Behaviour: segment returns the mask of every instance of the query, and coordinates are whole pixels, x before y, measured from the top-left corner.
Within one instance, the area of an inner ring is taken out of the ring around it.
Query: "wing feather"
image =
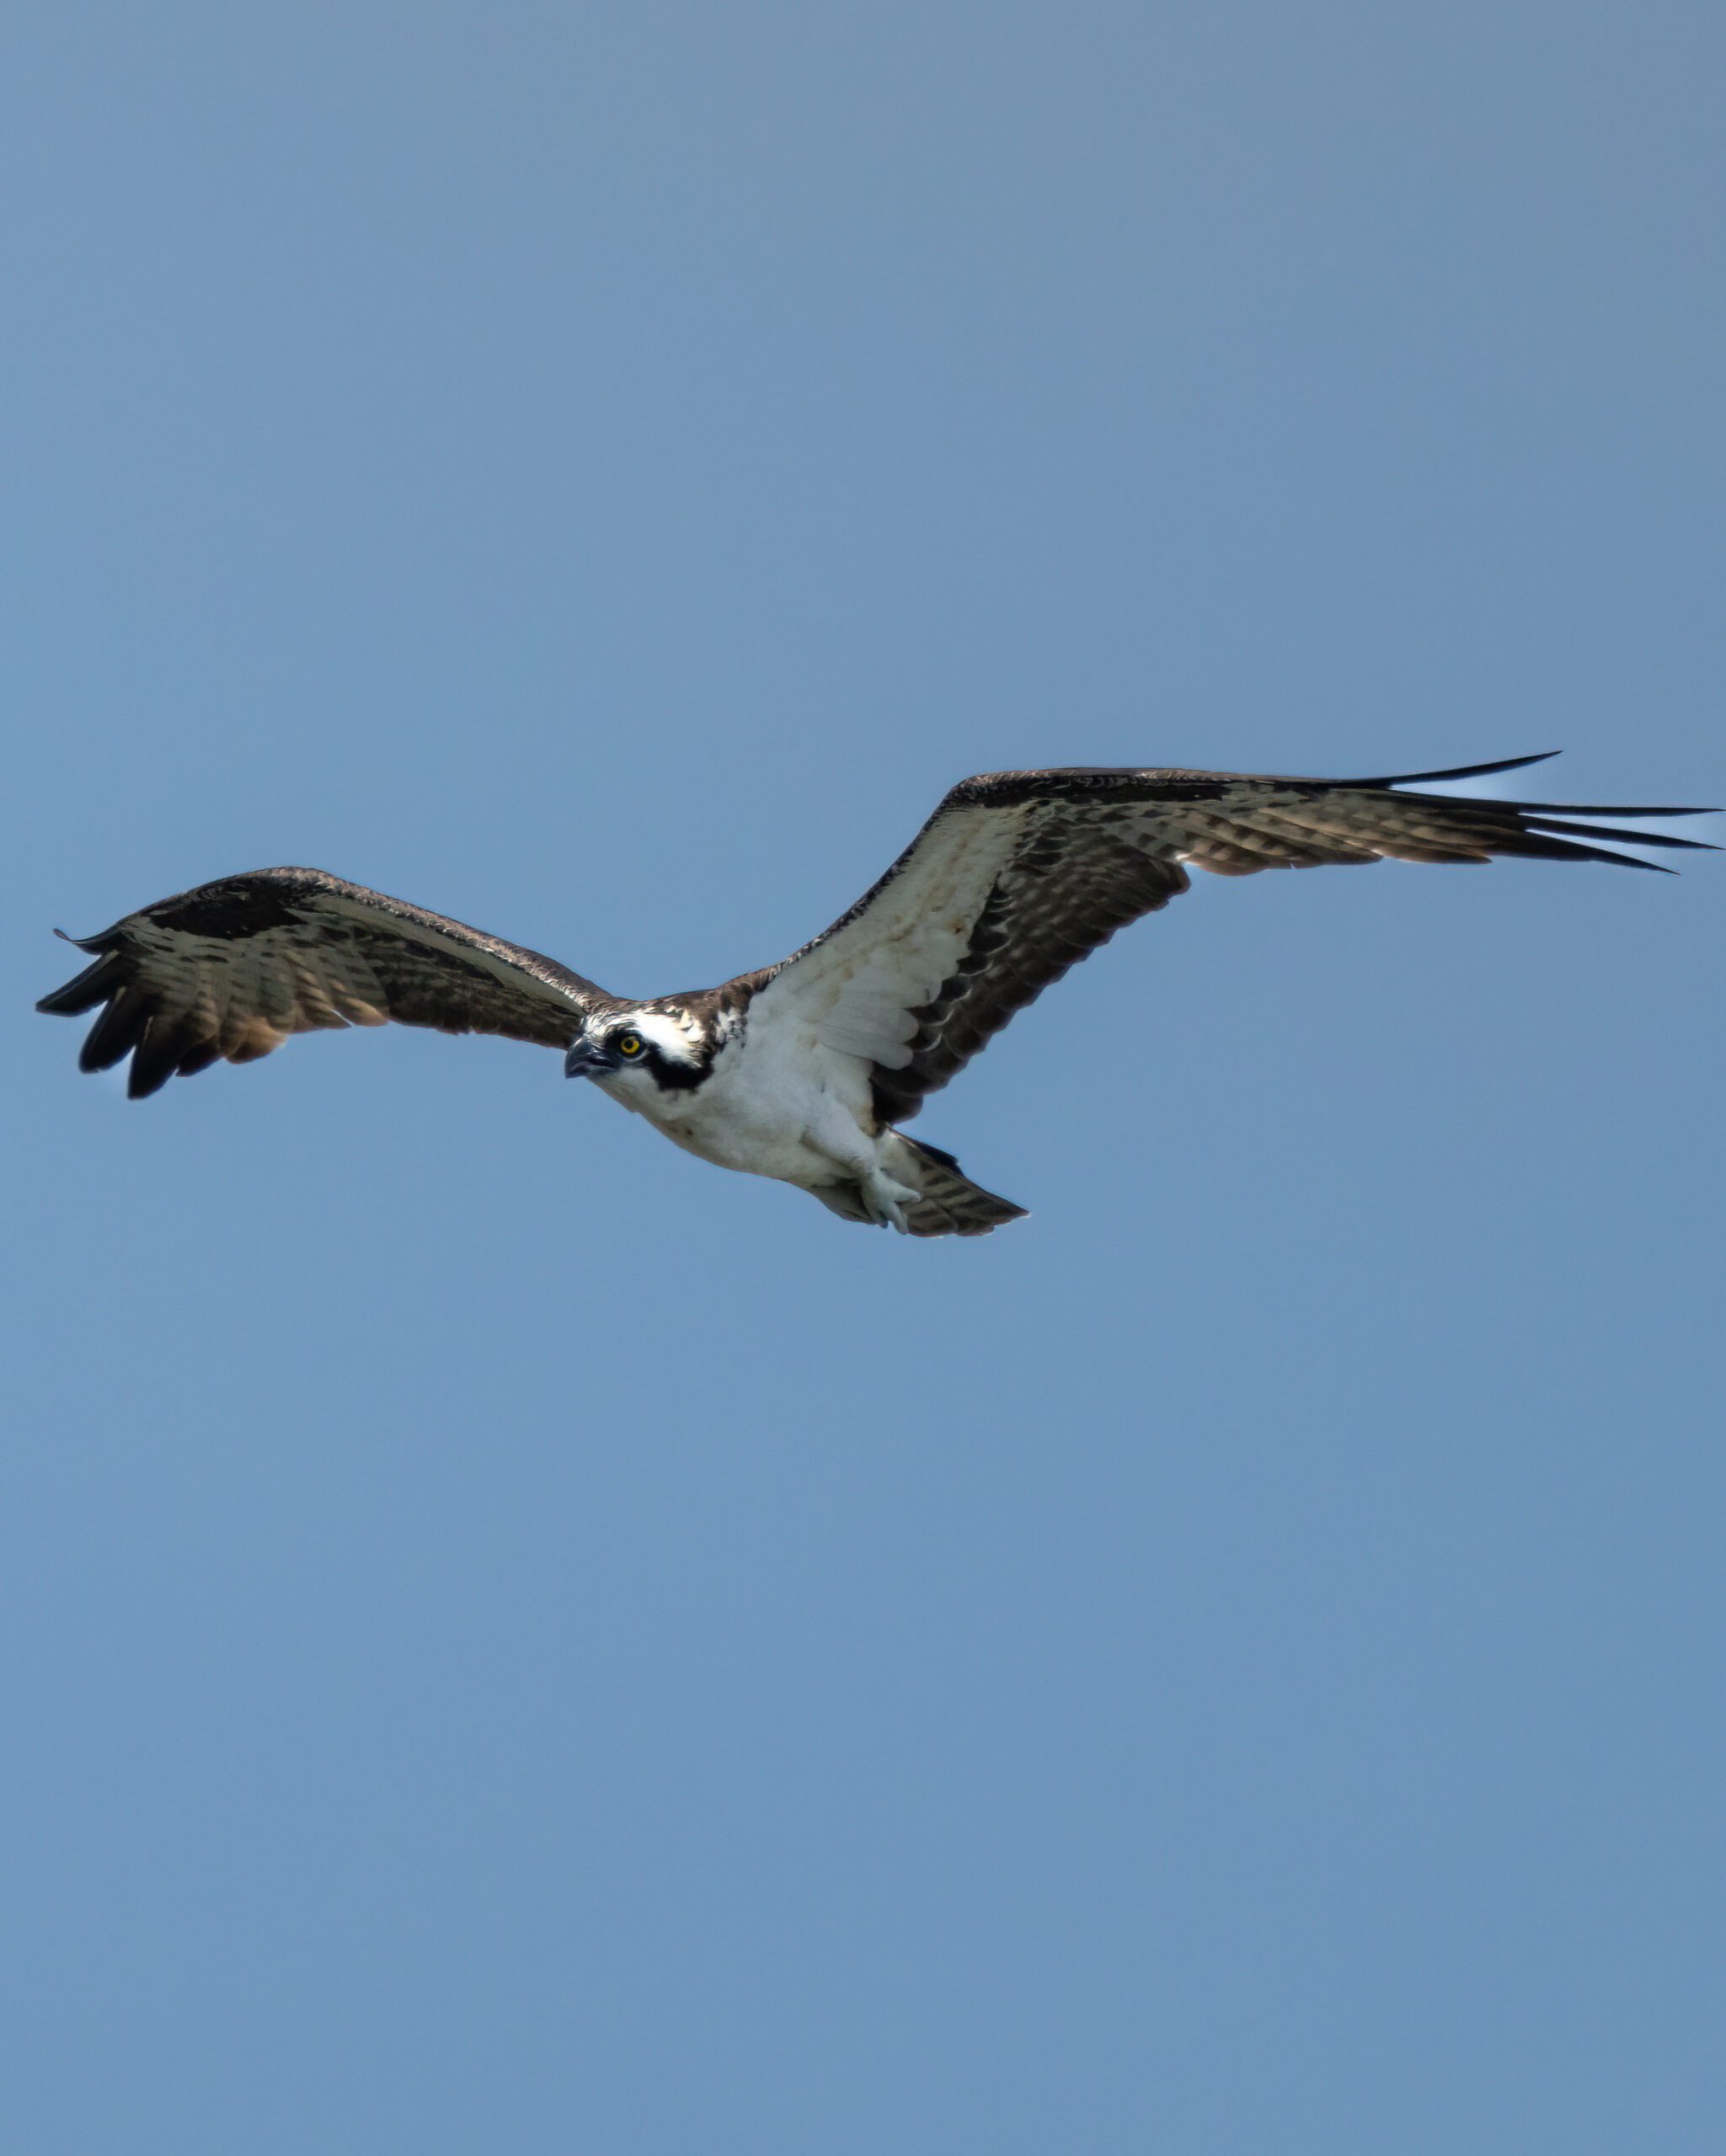
[[[266,1056],[294,1033],[395,1022],[452,1033],[488,1033],[561,1049],[571,1043],[588,1011],[612,1001],[591,983],[541,954],[318,870],[277,867],[229,878],[158,902],[77,944],[94,962],[36,1006],[48,1014],[77,1016],[100,1008],[78,1059],[85,1071],[108,1070],[129,1054],[128,1093],[137,1098],[157,1091],[172,1075],[191,1075],[222,1059],[239,1064]]]
[[[982,775],[954,787],[910,846],[857,905],[768,977],[753,1016],[800,1024],[820,1043],[869,1065],[875,1111],[883,1121],[905,1121],[1028,1002],[1119,929],[1189,889],[1189,867],[1232,877],[1278,867],[1365,864],[1387,858],[1446,864],[1479,863],[1502,856],[1656,866],[1599,843],[1613,837],[1646,846],[1697,849],[1702,842],[1578,820],[1707,813],[1693,809],[1523,803],[1406,791],[1413,783],[1482,776],[1543,760],[1520,758],[1398,777],[1333,781],[1176,770],[1069,769]]]

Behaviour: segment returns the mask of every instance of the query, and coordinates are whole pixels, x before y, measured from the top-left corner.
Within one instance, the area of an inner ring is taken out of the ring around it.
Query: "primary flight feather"
[[[1023,1006],[1122,926],[1189,889],[1189,866],[1224,874],[1387,859],[1460,864],[1512,856],[1652,866],[1602,841],[1698,849],[1700,841],[1606,826],[1592,819],[1702,814],[1697,809],[1504,802],[1407,791],[1542,761],[1531,757],[1393,777],[1334,782],[1177,770],[1070,769],[981,775],[952,788],[907,850],[846,915],[783,963],[706,990],[639,1002],[615,996],[543,955],[318,870],[275,867],[227,878],[143,908],[78,945],[94,962],[36,1007],[69,1017],[101,1008],[78,1059],[91,1072],[131,1058],[127,1091],[138,1098],[220,1060],[252,1061],[297,1032],[391,1021],[452,1033],[493,1033],[564,1050],[567,1074],[585,1077],[702,1158],[806,1188],[840,1216],[923,1235],[985,1234],[1023,1211],[968,1180],[951,1156],[899,1130]]]

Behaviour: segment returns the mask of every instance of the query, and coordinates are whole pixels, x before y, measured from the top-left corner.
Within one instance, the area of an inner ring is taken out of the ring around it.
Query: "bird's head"
[[[651,1110],[699,1084],[710,1060],[700,1031],[686,1016],[658,1007],[590,1015],[565,1056],[565,1075],[591,1079],[628,1104]]]

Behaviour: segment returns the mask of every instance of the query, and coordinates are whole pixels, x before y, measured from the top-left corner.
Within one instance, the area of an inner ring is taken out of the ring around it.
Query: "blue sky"
[[[14,718],[5,878],[13,1399],[0,1521],[8,1748],[2,2061],[15,2144],[35,2155],[763,2156],[1711,2152],[1721,2146],[1721,870],[1677,878],[1532,866],[1218,880],[1117,942],[1021,1019],[916,1126],[1033,1217],[983,1243],[911,1246],[679,1155],[530,1048],[402,1033],[318,1038],[130,1107],[29,1004],[69,969],[51,938],[228,870],[310,862],[544,948],[625,992],[697,985],[783,954],[844,908],[966,771],[1064,760],[1325,772],[1414,768],[1565,746],[1542,797],[1722,798],[1719,22],[1691,6],[581,6],[14,10],[0,75],[10,274],[1,691]]]

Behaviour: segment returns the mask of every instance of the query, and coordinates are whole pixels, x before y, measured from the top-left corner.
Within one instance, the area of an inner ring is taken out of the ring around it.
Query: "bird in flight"
[[[1383,860],[1475,864],[1501,856],[1654,866],[1600,841],[1698,849],[1702,841],[1604,826],[1593,820],[1707,813],[1694,809],[1507,802],[1409,791],[1424,783],[1478,777],[1543,760],[1527,757],[1399,776],[1338,782],[1167,769],[1059,769],[975,776],[954,787],[884,876],[832,926],[780,963],[702,990],[638,1001],[613,995],[545,956],[318,870],[282,867],[228,877],[147,906],[77,944],[94,962],[36,1006],[54,1016],[101,1011],[81,1049],[80,1069],[103,1071],[131,1054],[128,1093],[137,1099],[218,1060],[254,1061],[298,1032],[385,1022],[505,1036],[563,1051],[565,1067],[703,1160],[807,1189],[839,1217],[923,1236],[983,1235],[1024,1212],[968,1179],[951,1156],[900,1129],[1023,1006],[1124,926],[1188,889],[1190,866],[1221,874]]]

